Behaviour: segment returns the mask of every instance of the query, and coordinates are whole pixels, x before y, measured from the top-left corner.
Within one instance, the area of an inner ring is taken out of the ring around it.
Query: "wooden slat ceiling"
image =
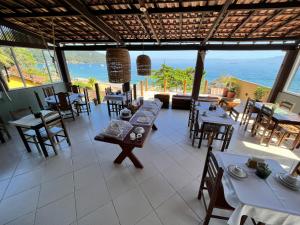
[[[0,20],[17,25],[27,31],[44,36],[48,40],[53,40],[53,33],[57,42],[143,42],[150,41],[154,43],[178,41],[179,42],[189,42],[196,41],[200,43],[208,41],[226,41],[289,40],[289,39],[298,41],[300,37],[300,0],[186,0],[182,1],[168,0],[147,0],[143,1],[131,0],[20,0],[0,0]],[[146,12],[140,11],[140,6],[145,2]]]

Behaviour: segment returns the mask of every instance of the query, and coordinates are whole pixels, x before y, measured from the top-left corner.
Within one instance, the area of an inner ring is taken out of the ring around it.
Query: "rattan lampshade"
[[[130,56],[128,50],[124,48],[110,48],[112,49],[107,49],[106,56],[107,69],[108,71],[109,82],[114,83],[125,83],[130,81],[131,79],[131,71]]]
[[[137,74],[141,76],[150,76],[151,74],[151,60],[149,56],[142,54],[144,55],[139,55],[136,60],[137,68]]]

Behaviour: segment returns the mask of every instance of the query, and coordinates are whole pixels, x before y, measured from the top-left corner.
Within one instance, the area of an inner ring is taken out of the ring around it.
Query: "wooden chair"
[[[53,107],[45,106],[44,106],[41,99],[39,95],[35,90],[34,93],[35,96],[40,109],[43,110],[51,110],[52,108]]]
[[[87,88],[83,88],[84,95],[84,99],[82,100],[81,98],[80,100],[75,102],[75,106],[77,111],[77,115],[79,116],[79,113],[87,112],[88,116],[89,115],[91,111],[90,106],[90,102],[88,93],[88,89]]]
[[[236,121],[238,120],[240,113],[237,109],[233,108],[231,108],[229,112],[229,116]]]
[[[5,124],[1,117],[0,118],[0,141],[1,143],[5,143],[4,134],[6,135],[8,139],[11,139],[11,136],[7,129]]]
[[[292,171],[292,174],[295,176],[300,176],[300,160],[297,165],[296,165]]]
[[[73,118],[74,121],[75,119],[75,117],[72,102],[70,101],[69,94],[68,92],[60,92],[56,94],[57,96],[56,101],[56,105],[58,109],[62,112],[64,118]]]
[[[42,88],[45,98],[47,97],[54,96],[55,95],[55,91],[53,86],[48,87]]]
[[[188,122],[188,126],[189,128],[192,123],[194,118],[196,105],[196,101],[193,99],[191,99],[189,114]]]
[[[246,131],[250,122],[250,120],[253,120],[253,123],[256,119],[258,114],[258,112],[255,107],[255,105],[256,101],[254,99],[248,98],[246,102],[244,110],[242,116],[241,120],[240,125],[244,125],[245,126],[244,130]]]
[[[41,133],[41,135],[45,145],[50,146],[52,147],[56,155],[57,155],[57,151],[56,146],[63,141],[66,140],[69,145],[71,145],[70,139],[66,128],[61,114],[60,111],[54,111],[44,116],[42,115],[41,114],[41,118],[45,131]],[[59,117],[58,117],[50,122],[47,122],[47,118],[57,113],[59,113]]]
[[[22,131],[25,137],[26,141],[26,142],[35,144],[35,145],[39,152],[41,152],[38,140],[35,131],[31,129],[27,129],[23,128]],[[23,117],[28,115],[33,114],[31,107],[26,107],[28,108],[23,108],[13,111],[11,111],[9,112],[13,120],[17,120]],[[41,129],[41,133],[43,130],[44,129]]]
[[[252,131],[252,136],[259,134],[260,136],[259,131],[261,130],[262,132],[260,142],[262,144],[265,138],[266,139],[271,139],[271,132],[274,128],[274,121],[273,123],[272,118],[274,111],[264,105],[263,105],[260,112],[259,112],[256,120],[253,126]]]
[[[81,93],[80,90],[80,89],[79,85],[72,85],[71,88],[71,92],[75,93],[79,93],[77,94]]]
[[[294,150],[294,149],[299,147],[300,143],[300,126],[296,126],[287,124],[279,124],[277,129],[280,134],[278,145],[279,147],[284,141],[289,140],[290,140],[293,142],[291,148],[290,146],[290,150]]]
[[[216,159],[212,152],[210,147],[207,154],[202,177],[198,194],[198,199],[203,201],[206,212],[206,215],[204,219],[203,225],[208,225],[211,218],[215,218],[219,219],[228,220],[228,217],[220,216],[213,213],[213,209],[217,209],[228,210],[232,211],[235,209],[229,205],[226,201],[224,195],[224,191],[223,186],[221,181],[224,172],[222,168],[218,164]],[[204,191],[208,191],[209,200],[208,205],[204,197]]]
[[[279,107],[284,109],[288,111],[292,111],[292,109],[293,109],[295,104],[293,103],[291,103],[287,101],[282,101],[279,103]]]

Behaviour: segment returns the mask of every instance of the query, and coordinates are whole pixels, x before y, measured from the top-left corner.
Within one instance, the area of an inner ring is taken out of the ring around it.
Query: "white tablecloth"
[[[266,160],[273,173],[265,180],[258,178],[255,174],[255,170],[248,168],[245,164],[249,157],[234,154],[217,152],[215,154],[218,161],[224,169],[224,175],[222,181],[224,188],[224,194],[227,202],[235,209],[228,222],[231,225],[239,225],[242,216],[246,215],[256,220],[267,224],[278,225],[300,225],[300,192],[293,191],[279,184],[275,178],[276,173],[285,172],[283,168],[279,164],[279,163],[273,160]],[[243,167],[248,172],[248,178],[241,180],[234,179],[227,174],[226,167],[231,164],[237,164]]]
[[[126,101],[126,96],[124,94],[121,94],[117,95],[108,95],[104,96],[104,100],[107,101]]]

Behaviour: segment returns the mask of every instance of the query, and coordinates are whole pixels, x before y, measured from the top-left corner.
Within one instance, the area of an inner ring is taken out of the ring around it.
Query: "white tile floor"
[[[0,146],[0,224],[19,225],[160,225],[200,225],[204,216],[203,205],[196,198],[206,152],[205,142],[201,149],[192,147],[187,130],[187,111],[173,110],[162,110],[156,122],[159,130],[152,132],[144,148],[133,151],[145,166],[143,170],[136,169],[128,159],[122,165],[116,166],[112,162],[120,151],[118,146],[94,141],[94,136],[106,126],[109,120],[105,104],[93,109],[92,116],[83,115],[67,123],[71,138],[72,146],[63,144],[58,156],[54,156],[50,149],[51,155],[49,159],[45,159],[35,150],[30,154],[26,152],[14,128],[11,129],[15,139]],[[300,154],[299,150],[292,152],[283,148],[261,146],[256,139],[251,137],[237,125],[229,151],[263,156],[276,159],[288,169],[294,165],[299,158]],[[226,224],[226,221],[212,220],[210,224]],[[218,143],[214,143],[216,149],[220,147]]]

